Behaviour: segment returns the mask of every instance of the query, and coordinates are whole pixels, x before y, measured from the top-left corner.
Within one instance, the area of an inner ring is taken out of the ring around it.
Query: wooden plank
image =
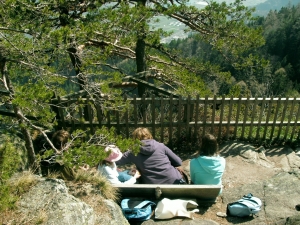
[[[152,134],[154,139],[156,139],[156,135],[155,122],[155,117],[156,119],[155,114],[155,97],[156,96],[152,95],[151,109],[151,113],[152,129]]]
[[[245,124],[247,121],[248,114],[249,104],[249,97],[248,95],[247,101],[245,103],[245,107],[243,119],[243,123],[242,127],[241,138],[244,139],[245,128]]]
[[[143,120],[143,124],[146,124],[146,107],[147,109],[145,99],[145,93],[142,98],[142,103],[141,101],[142,107],[142,112]]]
[[[191,132],[189,124],[191,118],[189,117],[191,117],[190,112],[190,108],[191,104],[190,101],[191,97],[189,95],[188,97],[186,107],[186,119],[185,117],[186,126],[185,124],[186,130],[186,135],[188,140],[192,139],[191,138]]]
[[[232,99],[233,101],[233,96],[231,96],[229,104],[229,110],[227,122],[226,136],[226,140],[230,139],[229,138],[230,123],[231,118],[232,114],[232,108],[233,104],[231,103],[233,103]]]
[[[251,123],[248,136],[249,139],[252,139],[252,136],[253,124],[256,113],[257,103],[257,98],[255,98],[255,99],[252,110],[251,115]]]
[[[183,97],[179,96],[178,107],[178,115],[177,119],[178,123],[181,123],[182,120],[181,119],[182,109],[181,111],[182,105],[182,98]],[[177,140],[180,141],[181,133],[181,126],[179,126],[177,130]]]
[[[170,98],[170,102],[169,115],[169,140],[170,146],[173,147],[173,142],[172,138],[173,134],[173,97],[171,94]]]
[[[266,139],[267,129],[268,131],[269,120],[271,112],[273,101],[273,96],[270,101],[269,99],[268,108],[268,110],[266,120],[266,126],[264,126],[264,131],[263,138],[264,140]]]
[[[131,127],[135,127],[135,123],[133,122],[128,122],[128,124],[124,123],[120,123],[119,126],[122,128],[126,128],[126,126]],[[78,127],[82,124],[82,126],[87,128],[90,124],[89,122],[84,122],[80,123],[75,123],[73,126]],[[112,126],[116,127],[118,123],[114,122],[110,122],[112,123],[102,123],[102,126],[110,127]],[[137,125],[146,127],[150,128],[154,125],[151,123],[143,124],[143,122],[138,122]],[[175,127],[183,127],[186,123],[181,122],[181,123],[176,122],[172,122],[174,128]],[[254,121],[252,124],[251,121],[247,121],[245,125],[246,126],[248,127],[252,125],[256,126],[258,123],[258,121]],[[209,125],[213,122],[209,121],[204,124],[202,121],[198,121],[198,126],[203,127],[205,126],[203,125]],[[289,124],[298,126],[300,125],[300,121],[291,121]],[[261,122],[262,127],[266,126],[270,126],[270,124],[265,121]],[[166,128],[170,127],[170,122],[166,122],[162,125]],[[154,123],[155,128],[160,128],[162,124],[158,123]],[[71,126],[71,122],[65,120],[66,126]],[[236,125],[236,121],[230,121],[229,124],[233,126],[234,125]],[[223,120],[222,125],[223,126],[227,126],[228,122]],[[241,126],[245,123],[243,121],[239,121],[237,125]],[[281,124],[284,126],[288,126],[288,121],[285,121]],[[276,121],[275,125],[280,125],[281,123],[280,121]],[[196,122],[190,122],[190,126],[194,126]],[[219,125],[220,121],[218,121],[213,124],[218,125]],[[92,124],[97,125],[97,122]]]
[[[203,127],[202,136],[204,136],[206,132],[207,117],[207,113],[208,103],[207,104],[208,100],[208,96],[206,94],[204,105],[204,114]]]
[[[291,140],[293,140],[296,130],[296,126],[297,128],[296,123],[294,123],[294,124],[291,135]],[[300,115],[300,106],[298,103],[298,109],[295,120],[297,123]]]
[[[125,115],[124,113],[126,128],[125,126],[126,130],[125,128],[125,134],[126,138],[129,138],[129,126],[128,125],[129,121],[128,116],[129,118],[128,108],[126,108]],[[127,96],[125,94],[124,99],[125,102],[127,100]]]
[[[275,126],[274,122],[278,121],[277,120],[277,118],[281,104],[281,99],[280,97],[277,101],[275,113],[274,114],[273,123],[270,136],[270,140],[272,140],[274,135]]]
[[[288,132],[290,127],[290,123],[291,123],[294,112],[294,110],[296,102],[296,96],[292,102],[289,115],[288,120],[288,124],[287,124],[284,136],[284,139],[287,139]]]
[[[134,109],[134,113],[133,111],[134,115],[134,124],[135,124],[134,128],[136,129],[137,128],[138,116],[137,105],[138,107],[136,99],[136,95],[134,95],[133,105]]]
[[[223,119],[224,113],[224,103],[225,95],[222,96],[221,110],[219,122],[219,127],[218,136],[221,140],[222,130]]]
[[[256,139],[259,139],[260,130],[261,126],[262,118],[264,111],[266,98],[263,98],[263,100],[261,104],[260,114],[259,117],[257,127]]]
[[[194,135],[195,141],[198,137],[198,126],[197,122],[198,124],[199,109],[199,95],[196,96],[195,111],[195,122]]]
[[[210,133],[216,136],[217,136],[215,133],[214,127],[215,123],[215,119],[216,105],[216,95],[214,95],[213,107],[211,119],[211,128]]]
[[[241,100],[242,98],[240,94],[239,99],[239,100],[237,108],[236,117],[236,121],[235,119],[236,123],[234,133],[234,137],[235,139],[237,135],[237,131],[238,127],[237,125],[239,120],[241,105]]]
[[[164,106],[163,101],[161,96],[160,101],[160,110],[161,108],[160,112],[161,116],[160,121],[161,125],[160,130],[161,135],[160,133],[160,142],[163,143],[164,141],[164,125],[163,127],[164,119]]]
[[[277,135],[277,139],[281,138],[280,137],[281,132],[282,130],[283,122],[285,119],[286,114],[287,106],[288,101],[285,101],[284,104],[283,108],[284,107],[282,112],[280,125],[279,126],[278,134]]]
[[[156,198],[156,191],[158,188],[162,191],[160,197],[162,198],[166,197],[167,198],[194,198],[202,200],[211,201],[215,201],[215,200],[219,194],[221,189],[221,185],[184,185],[162,184],[135,184],[131,185],[125,184],[116,184],[112,185],[117,188],[122,196],[123,197],[143,197]]]

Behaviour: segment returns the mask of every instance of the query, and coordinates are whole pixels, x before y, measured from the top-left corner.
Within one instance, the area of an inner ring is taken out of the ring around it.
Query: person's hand
[[[184,172],[182,168],[180,167],[175,167],[180,173],[182,176]]]
[[[141,177],[141,175],[139,171],[137,170],[136,169],[134,176],[137,180],[139,177]]]

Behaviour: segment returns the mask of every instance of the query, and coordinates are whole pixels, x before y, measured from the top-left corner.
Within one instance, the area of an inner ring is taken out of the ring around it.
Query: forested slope
[[[270,11],[266,17],[258,17],[257,21],[248,25],[255,27],[261,26],[265,41],[265,45],[258,49],[248,51],[247,54],[252,55],[256,54],[266,60],[259,67],[255,64],[251,65],[245,69],[240,69],[240,67],[231,62],[230,55],[222,54],[215,50],[212,45],[208,44],[200,39],[199,35],[190,35],[190,37],[185,39],[179,39],[171,41],[167,46],[172,49],[177,49],[183,56],[199,62],[209,61],[219,68],[224,72],[230,72],[232,76],[230,79],[221,79],[218,77],[210,76],[210,79],[205,81],[214,94],[221,95],[227,95],[231,94],[235,95],[268,96],[287,96],[291,97],[299,95],[300,88],[299,84],[300,80],[300,3],[296,6],[289,5],[278,11]]]

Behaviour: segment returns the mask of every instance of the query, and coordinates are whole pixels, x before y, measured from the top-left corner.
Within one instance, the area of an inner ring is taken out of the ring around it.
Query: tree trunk
[[[29,167],[34,171],[40,167],[36,164],[36,158],[33,145],[31,136],[29,131],[26,127],[26,125],[24,121],[23,115],[21,111],[17,106],[13,106],[15,114],[19,121],[19,123],[22,133],[23,133],[27,152]],[[6,59],[0,55],[0,67],[2,78],[3,85],[5,86],[6,90],[10,92],[10,99],[11,101],[14,97],[14,91],[9,78],[7,74]]]
[[[145,47],[145,44],[144,37],[142,37],[138,39],[136,45],[136,60],[137,70],[137,74],[145,72],[147,68],[146,67]],[[145,86],[140,84],[139,83],[138,89],[138,93],[139,97],[142,97],[145,92]],[[146,80],[145,76],[139,79]]]
[[[74,47],[68,49],[69,55],[72,62],[72,64],[75,70],[76,76],[78,77],[78,81],[80,90],[84,90],[84,88],[86,84],[86,79],[81,72],[81,61],[78,55],[77,54],[77,49]],[[87,122],[89,119],[88,110],[88,106],[85,106],[84,109],[84,118]],[[85,97],[87,96],[83,96],[81,97]]]

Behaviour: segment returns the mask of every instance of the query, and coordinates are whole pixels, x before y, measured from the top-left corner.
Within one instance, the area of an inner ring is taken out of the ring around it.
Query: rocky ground
[[[168,220],[155,220],[153,215],[151,219],[139,224],[146,225],[218,225],[226,225],[239,224],[248,225],[300,225],[300,208],[294,207],[300,203],[300,149],[292,149],[290,146],[274,147],[266,149],[246,143],[236,142],[227,142],[220,146],[220,155],[226,158],[226,167],[223,179],[224,188],[222,193],[214,203],[206,203],[198,201],[198,205],[199,212],[194,214],[194,220],[183,218],[175,218]],[[128,222],[122,214],[119,206],[111,200],[104,199],[98,189],[93,188],[89,183],[79,184],[68,182],[57,179],[49,179],[39,178],[40,182],[24,195],[18,203],[17,211],[8,211],[0,216],[0,224],[43,224],[47,225],[58,224],[71,224],[75,225],[92,224],[128,225]],[[258,214],[252,217],[240,218],[228,216],[224,217],[219,216],[226,214],[226,207],[228,203],[238,200],[244,195],[250,193],[262,200],[262,209]],[[183,168],[188,175],[189,173],[189,160],[194,157],[193,152],[184,152],[180,153],[176,152],[183,160]]]
[[[170,224],[220,224],[224,225],[233,224],[286,224],[286,218],[293,215],[300,215],[300,213],[296,211],[295,206],[300,203],[299,181],[300,159],[299,149],[292,149],[287,146],[264,149],[262,146],[257,148],[247,143],[233,142],[227,142],[220,146],[220,155],[226,158],[226,169],[223,178],[223,184],[224,186],[222,195],[218,197],[216,202],[212,204],[199,203],[199,208],[200,212],[195,214],[195,221],[180,220],[160,221],[151,221],[142,223],[148,225],[159,223],[165,225]],[[226,213],[227,204],[240,198],[244,195],[250,193],[262,199],[263,203],[262,211],[254,217],[245,218],[227,217],[221,217],[217,215]],[[192,153],[181,153],[180,157],[184,160],[183,167],[188,174],[189,172],[189,162],[193,155]],[[275,190],[277,188],[282,190]]]

